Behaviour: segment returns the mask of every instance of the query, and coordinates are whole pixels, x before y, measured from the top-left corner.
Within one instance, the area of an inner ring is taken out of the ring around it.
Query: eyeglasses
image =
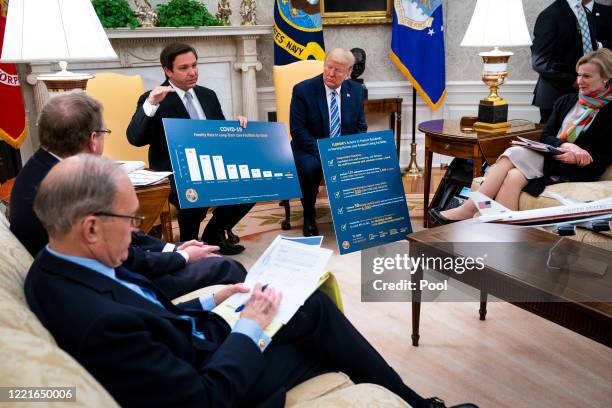
[[[100,133],[107,133],[109,135],[113,132],[109,129],[100,129],[98,130],[93,130],[93,132]]]
[[[129,219],[130,221],[131,226],[135,228],[140,228],[145,218],[144,216],[139,214],[131,216],[132,215],[123,215],[111,213],[103,212],[98,212],[93,214],[95,216],[100,216],[113,217]]]

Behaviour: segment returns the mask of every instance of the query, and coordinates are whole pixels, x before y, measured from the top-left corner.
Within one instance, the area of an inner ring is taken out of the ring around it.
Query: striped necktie
[[[583,50],[583,55],[593,51],[588,22],[586,12],[582,4],[579,4],[577,8],[578,21],[581,33]]]
[[[192,93],[186,92],[185,95],[185,106],[188,113],[191,119],[199,119],[199,116],[195,107],[193,103],[193,98],[191,94]]]
[[[330,93],[331,97],[330,104],[330,137],[335,137],[340,136],[340,118],[337,100],[337,95],[335,90]]]

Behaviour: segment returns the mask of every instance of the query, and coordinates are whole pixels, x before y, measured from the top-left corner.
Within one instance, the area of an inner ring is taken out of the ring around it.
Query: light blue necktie
[[[148,300],[167,310],[163,303],[159,300],[155,291],[139,282],[129,275],[126,275],[123,271],[118,268],[116,278],[118,281],[135,292],[139,294]],[[204,334],[196,328],[196,323],[193,317],[186,315],[179,315],[179,317],[191,323],[192,329],[192,334],[200,339],[205,340]]]
[[[586,54],[593,51],[588,22],[586,12],[583,6],[581,4],[577,7],[578,15],[578,20],[582,38],[583,54]]]
[[[335,137],[340,136],[340,118],[337,100],[336,90],[331,92],[330,111],[330,137]]]
[[[193,98],[191,94],[192,93],[186,92],[185,95],[185,106],[188,113],[191,119],[199,119],[199,116],[195,107],[192,100]]]

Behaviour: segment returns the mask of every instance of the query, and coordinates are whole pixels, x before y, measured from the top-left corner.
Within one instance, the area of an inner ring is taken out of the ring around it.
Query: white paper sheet
[[[326,265],[332,255],[332,251],[313,245],[304,244],[284,239],[279,235],[266,250],[249,271],[244,284],[251,288],[257,283],[279,290],[282,294],[282,301],[275,319],[286,324],[308,297],[317,288],[320,277],[324,274]],[[250,297],[250,293],[234,295],[228,300],[233,306],[237,307],[245,303]]]
[[[134,171],[128,174],[130,180],[134,186],[142,186],[154,184],[164,179],[169,176],[173,172],[157,172],[145,170],[137,170],[139,171]]]

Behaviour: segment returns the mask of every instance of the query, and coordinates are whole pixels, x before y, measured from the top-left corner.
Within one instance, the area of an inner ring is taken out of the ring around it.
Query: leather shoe
[[[303,237],[318,236],[319,232],[316,223],[313,219],[305,219],[304,221],[303,232]]]
[[[443,400],[437,397],[433,397],[433,398],[426,399],[426,405],[424,405],[428,408],[447,408]],[[478,408],[478,406],[474,404],[470,403],[462,403],[464,404],[459,404],[448,408]]]
[[[452,220],[447,218],[443,216],[437,208],[431,208],[428,213],[432,219],[433,218],[438,224],[445,225],[450,224],[458,221],[460,220]]]
[[[235,235],[231,229],[227,229],[226,232],[228,241],[232,244],[237,244],[241,241],[240,240],[239,236]]]
[[[229,242],[225,236],[225,230],[217,230],[211,233],[205,232],[202,238],[207,244],[219,246],[220,250],[218,251],[223,255],[235,255],[240,253],[244,251],[245,247],[241,245],[235,245]]]

